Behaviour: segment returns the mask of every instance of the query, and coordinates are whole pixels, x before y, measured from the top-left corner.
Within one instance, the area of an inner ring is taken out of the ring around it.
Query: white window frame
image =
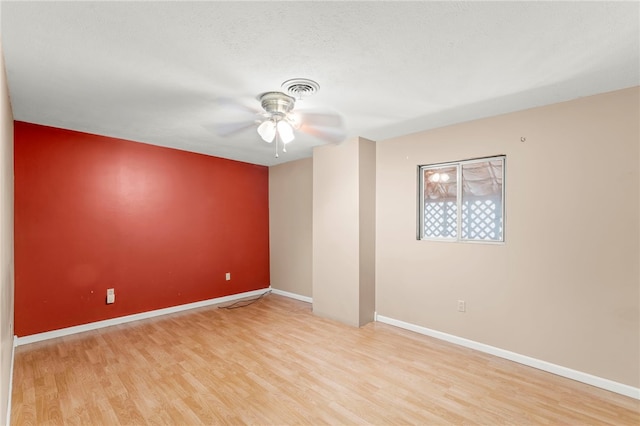
[[[418,166],[418,192],[417,239],[424,241],[438,241],[489,244],[504,244],[505,240],[506,219],[505,214],[506,157],[507,155],[496,155],[486,157],[432,164]],[[462,165],[491,161],[502,160],[502,167],[501,207],[502,227],[501,240],[490,240],[484,239],[462,238],[462,202]],[[456,167],[456,238],[438,237],[429,237],[424,235],[425,208],[424,191],[424,171],[438,169],[445,167]]]

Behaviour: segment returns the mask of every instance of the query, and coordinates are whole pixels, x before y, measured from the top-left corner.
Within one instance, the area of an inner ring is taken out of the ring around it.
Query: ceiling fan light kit
[[[288,121],[280,120],[277,124],[277,132],[281,139],[284,144],[288,144],[295,138],[294,136],[293,129],[291,125]]]
[[[259,125],[257,129],[258,133],[264,141],[270,143],[274,140],[276,132],[276,127],[275,123],[271,120],[266,120]]]
[[[267,119],[258,126],[257,132],[265,142],[271,143],[277,136],[285,145],[294,140],[293,126],[296,121],[290,114],[295,104],[295,99],[281,92],[266,92],[259,96],[258,99],[267,114]]]
[[[276,134],[278,135],[283,144],[287,144],[294,140],[293,126],[285,119],[272,119],[265,121],[258,126],[257,131],[258,133],[265,142],[272,143],[275,138]]]

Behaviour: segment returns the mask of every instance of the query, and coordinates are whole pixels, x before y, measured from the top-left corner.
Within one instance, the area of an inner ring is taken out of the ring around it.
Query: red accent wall
[[[21,336],[269,287],[268,167],[260,166],[123,140],[15,121],[15,334]],[[106,305],[106,288],[115,288],[116,302]],[[231,272],[231,281],[225,281],[225,272]]]

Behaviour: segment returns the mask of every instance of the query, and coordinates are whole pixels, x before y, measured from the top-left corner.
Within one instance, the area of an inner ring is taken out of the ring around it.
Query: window
[[[432,239],[460,241],[489,241],[500,242],[504,241],[504,184],[505,156],[494,157],[423,166],[419,166],[419,221],[418,238],[428,240]]]

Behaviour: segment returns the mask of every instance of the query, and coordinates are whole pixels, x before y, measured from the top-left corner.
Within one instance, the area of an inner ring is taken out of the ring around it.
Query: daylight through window
[[[420,239],[437,239],[467,241],[504,241],[504,174],[505,156],[495,157],[424,166],[419,167],[419,230],[418,235]]]

